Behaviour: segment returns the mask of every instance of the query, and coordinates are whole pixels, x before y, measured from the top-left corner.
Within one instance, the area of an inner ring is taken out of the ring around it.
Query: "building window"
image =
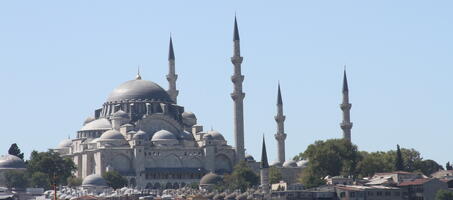
[[[382,191],[379,191],[375,194],[377,194],[377,196],[382,196]]]
[[[355,197],[355,195],[356,197],[355,192],[350,192],[349,195],[350,193],[350,197]]]
[[[394,196],[400,196],[400,192],[399,191],[395,191],[397,192],[394,192]]]
[[[368,196],[373,196],[375,194],[371,191],[369,191],[367,192]]]
[[[343,197],[341,198],[345,197],[345,192],[341,192],[340,195],[340,197]]]

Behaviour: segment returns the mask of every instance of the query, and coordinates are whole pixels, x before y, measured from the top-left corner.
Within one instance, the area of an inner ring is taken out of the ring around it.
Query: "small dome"
[[[102,176],[96,174],[92,174],[84,178],[82,183],[82,187],[107,187],[107,184],[105,180]]]
[[[123,111],[124,110],[120,110],[116,112],[113,114],[113,119],[127,119],[129,118],[129,114]]]
[[[141,130],[139,130],[135,135],[134,133],[133,139],[135,139],[148,140],[149,138],[149,134],[148,134],[145,132]]]
[[[214,173],[211,172],[205,175],[200,179],[200,183],[198,184],[203,185],[214,185],[220,182],[221,180],[222,182],[222,177]]]
[[[12,155],[5,155],[0,157],[0,169],[25,169],[25,164],[23,160],[16,156]]]
[[[192,134],[192,133],[185,131],[181,134],[181,138],[184,140],[194,140],[194,138]]]
[[[197,119],[194,113],[193,112],[185,111],[187,112],[183,112],[182,115],[183,118],[193,119]]]
[[[71,147],[72,143],[72,140],[70,139],[65,139],[63,140],[58,144],[57,149],[60,149],[67,148]]]
[[[283,165],[278,161],[273,161],[270,163],[270,166],[277,167],[279,167]]]
[[[194,113],[190,112],[183,112],[182,114],[183,122],[185,125],[190,127],[191,126],[195,125],[197,123],[197,119]]]
[[[285,161],[283,164],[283,167],[297,167],[297,165],[296,161],[292,160],[287,160],[289,161]]]
[[[100,140],[125,140],[124,136],[118,131],[116,130],[110,129],[112,130],[109,130],[105,132],[101,135]]]
[[[99,118],[99,119],[92,121],[85,125],[79,130],[81,131],[98,130],[107,130],[112,128],[110,121],[104,118]]]
[[[225,140],[223,136],[220,132],[213,130],[210,131],[209,130],[207,134],[212,136],[212,139],[215,140]]]
[[[87,117],[84,122],[83,125],[85,125],[95,120],[95,118],[93,117]]]
[[[135,80],[131,80],[126,82],[122,84],[112,91],[107,100],[107,102],[123,101],[126,100],[137,99],[160,100],[166,102],[173,102],[166,91],[161,87],[157,84],[153,82],[144,80],[137,79]]]
[[[297,166],[300,167],[304,168],[307,167],[307,166],[309,162],[308,160],[301,160],[297,162]]]
[[[245,160],[248,161],[255,161],[254,157],[251,155],[247,154],[245,157]]]
[[[151,141],[155,142],[162,141],[173,140],[177,140],[176,136],[172,133],[166,130],[161,130],[154,133],[154,134],[151,140]]]

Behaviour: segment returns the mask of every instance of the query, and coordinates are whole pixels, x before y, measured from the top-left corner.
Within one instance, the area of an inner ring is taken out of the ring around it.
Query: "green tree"
[[[400,147],[401,146],[397,145],[396,157],[395,164],[395,170],[399,171],[403,171],[405,170],[403,158],[400,148]]]
[[[279,169],[274,166],[273,166],[269,168],[269,180],[271,184],[277,183],[281,181],[282,179],[282,175]]]
[[[227,185],[229,189],[236,190],[234,189],[239,189],[243,192],[245,192],[247,188],[258,185],[259,181],[259,177],[250,169],[244,161],[241,161],[234,167],[233,172],[229,175],[225,175],[224,180],[225,184]]]
[[[27,165],[28,173],[33,174],[39,172],[46,174],[52,184],[57,183],[55,184],[60,184],[65,185],[68,178],[72,176],[72,174],[76,169],[74,162],[68,158],[62,158],[58,153],[50,151],[46,152],[41,152],[33,151]]]
[[[447,190],[438,190],[436,194],[436,195],[435,199],[438,200],[453,200],[453,191]]]
[[[24,155],[25,154],[21,153],[21,151],[16,143],[13,143],[10,147],[8,151],[8,154],[16,156],[23,160],[24,159]]]
[[[453,168],[450,163],[451,162],[447,162],[446,165],[446,170],[453,170]]]
[[[67,186],[72,187],[76,187],[81,186],[83,180],[82,179],[77,177],[72,176],[68,178],[67,181]]]
[[[27,187],[28,183],[27,177],[25,171],[21,171],[11,170],[13,171],[8,171],[4,173],[5,183],[6,187],[11,188],[23,188]]]
[[[416,162],[415,165],[416,170],[421,172],[427,176],[430,176],[431,174],[440,170],[443,170],[443,167],[436,162],[432,160],[428,159],[429,160],[424,160]]]
[[[30,182],[30,186],[33,187],[39,188],[43,188],[47,190],[51,188],[51,186],[48,175],[44,173],[40,172],[35,172],[31,175]]]
[[[103,177],[106,181],[108,186],[113,187],[111,188],[115,189],[121,188],[127,186],[128,181],[127,180],[127,179],[120,175],[118,172],[114,171],[108,171],[110,172],[105,172],[103,175]]]
[[[356,169],[357,165],[361,158],[356,146],[346,140],[340,139],[332,139],[324,141],[317,141],[313,144],[310,144],[302,156],[309,161],[308,165],[300,176],[300,181],[307,187],[323,184],[322,178],[328,175],[333,176],[343,175],[344,176],[353,176],[357,175]]]
[[[386,152],[373,152],[369,153],[364,151],[360,153],[362,158],[358,164],[357,169],[357,170],[359,177],[370,177],[374,175],[376,173],[393,171],[394,166],[393,163],[394,158],[389,154]]]

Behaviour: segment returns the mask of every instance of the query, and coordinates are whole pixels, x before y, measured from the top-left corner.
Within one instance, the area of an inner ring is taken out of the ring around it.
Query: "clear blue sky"
[[[5,154],[10,144],[16,142],[27,155],[34,149],[42,151],[55,146],[64,138],[73,138],[85,119],[103,104],[111,90],[121,83],[134,78],[138,64],[142,65],[142,78],[156,82],[166,88],[167,59],[169,32],[173,34],[178,78],[179,102],[187,110],[195,112],[200,122],[209,130],[211,126],[224,134],[232,146],[233,104],[229,95],[232,90],[231,76],[233,68],[229,59],[232,54],[232,36],[234,12],[238,17],[243,57],[245,102],[246,144],[247,152],[259,160],[260,138],[264,132],[267,140],[270,160],[276,160],[275,125],[277,82],[281,82],[286,116],[287,158],[292,157],[317,140],[342,137],[339,123],[341,119],[340,101],[343,65],[347,65],[349,80],[353,127],[352,132],[353,141],[362,150],[373,151],[395,149],[396,145],[419,150],[424,158],[437,160],[442,165],[453,160],[450,147],[453,140],[453,59],[453,5],[451,1],[348,1],[172,1],[91,1],[0,1],[0,103],[2,112],[0,116],[1,134],[0,144],[1,154]]]

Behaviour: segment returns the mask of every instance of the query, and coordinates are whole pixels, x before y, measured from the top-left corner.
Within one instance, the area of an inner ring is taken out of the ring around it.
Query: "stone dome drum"
[[[167,102],[172,102],[172,101],[167,92],[161,87],[157,84],[153,82],[145,80],[138,79],[134,80],[131,80],[124,83],[119,86],[111,92],[106,102],[118,102],[128,100],[136,99],[140,99],[155,100]]]

